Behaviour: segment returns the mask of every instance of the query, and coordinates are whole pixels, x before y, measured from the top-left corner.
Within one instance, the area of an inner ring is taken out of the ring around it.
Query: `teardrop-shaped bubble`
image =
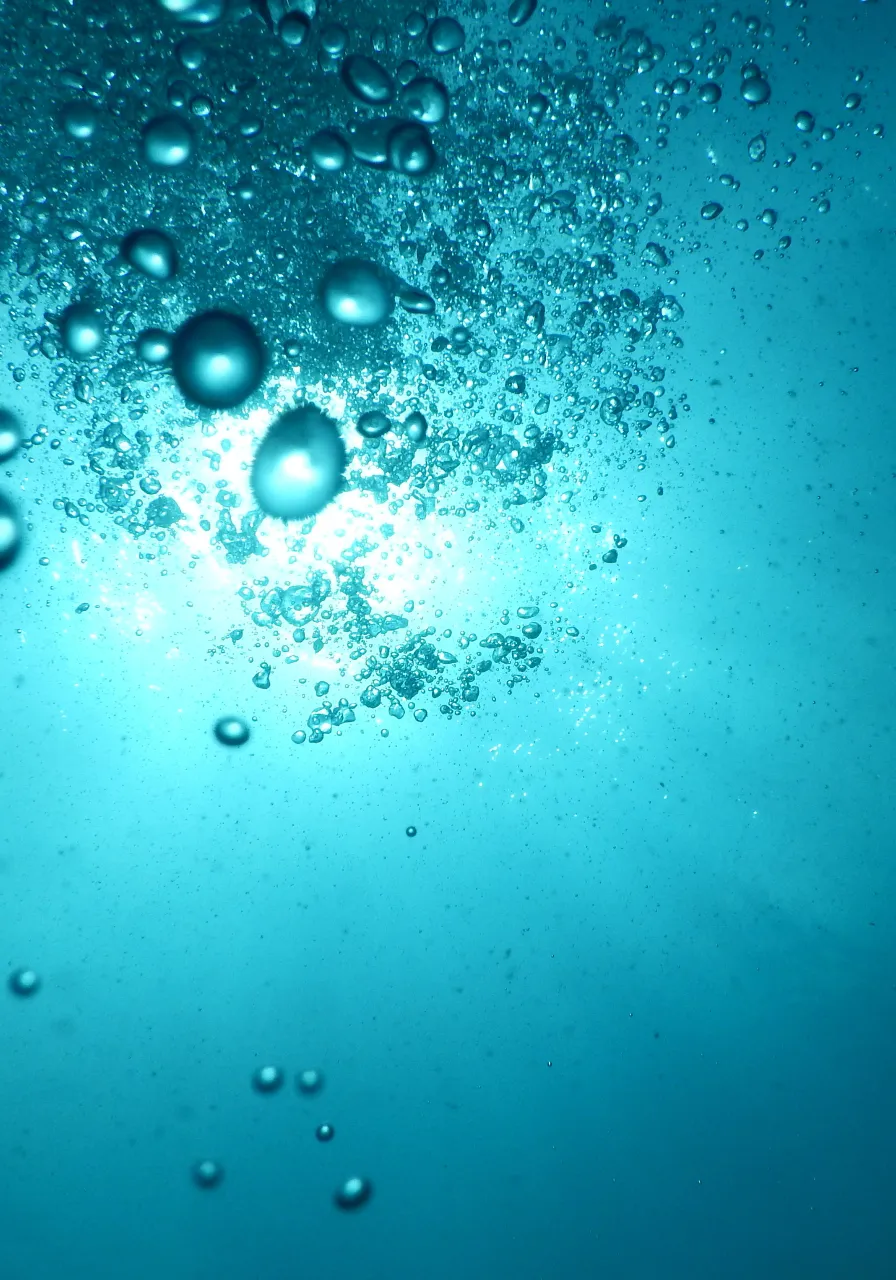
[[[95,109],[91,104],[84,102],[71,102],[62,107],[59,118],[63,129],[73,139],[81,141],[92,138],[96,130],[98,117]]]
[[[334,129],[323,129],[311,137],[308,144],[310,157],[315,167],[323,172],[338,172],[344,169],[351,157],[351,150],[345,138]]]
[[[352,95],[367,105],[386,105],[395,98],[395,87],[392,78],[380,64],[365,55],[353,54],[345,58],[341,64],[340,73],[343,83]]]
[[[105,337],[105,328],[102,318],[93,307],[85,303],[74,303],[64,310],[60,319],[60,331],[63,342],[69,355],[80,358],[94,354],[103,344]]]
[[[22,442],[23,434],[22,424],[17,414],[7,408],[0,408],[0,462],[4,462],[15,454]]]
[[[222,310],[211,310],[190,318],[173,335],[171,355],[172,370],[181,392],[187,399],[209,408],[231,408],[240,404],[258,388],[264,375],[265,361],[264,349],[254,328],[245,318]]]
[[[450,101],[448,91],[443,83],[431,77],[416,76],[405,85],[400,94],[403,109],[413,118],[425,124],[438,124],[446,119],[449,111]]]
[[[4,569],[11,564],[16,557],[21,547],[21,527],[18,515],[13,505],[4,494],[0,492],[0,570]]]
[[[176,274],[178,267],[178,259],[174,244],[166,234],[154,229],[141,229],[130,233],[121,243],[121,255],[128,264],[155,280],[167,280]]]
[[[362,259],[348,258],[336,262],[325,273],[321,286],[321,297],[325,310],[335,320],[354,326],[368,326],[381,323],[392,313],[394,299],[385,274],[376,264]]]
[[[191,156],[193,147],[193,134],[188,125],[176,115],[170,114],[154,118],[142,130],[142,143],[144,157],[149,163],[158,167],[167,168],[177,167],[185,163]]]
[[[304,405],[283,414],[272,424],[256,452],[251,474],[251,487],[256,503],[267,515],[287,520],[309,518],[323,510],[341,489],[346,462],[346,450],[336,424],[313,405]]]
[[[465,32],[460,23],[452,17],[445,16],[436,18],[431,25],[427,34],[427,38],[430,49],[436,54],[449,54],[457,51],[465,44]]]
[[[533,15],[537,6],[537,0],[513,0],[508,9],[508,19],[511,24],[518,27],[523,25],[529,21]]]
[[[397,295],[400,306],[406,311],[417,314],[433,314],[435,310],[435,300],[428,293],[404,284]]]
[[[431,171],[436,162],[436,155],[429,132],[425,125],[415,121],[401,123],[390,132],[388,143],[388,155],[390,166],[398,172],[411,176],[421,176]]]
[[[170,334],[163,330],[155,328],[148,328],[140,333],[136,339],[135,346],[136,353],[141,360],[150,365],[158,365],[166,363],[170,359],[172,347],[172,339]]]

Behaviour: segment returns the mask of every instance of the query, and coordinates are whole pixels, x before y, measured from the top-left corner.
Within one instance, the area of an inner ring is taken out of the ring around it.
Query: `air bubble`
[[[102,347],[105,337],[105,329],[103,321],[98,312],[87,303],[74,303],[64,310],[60,319],[60,333],[66,349],[71,356],[80,358],[92,355]]]
[[[373,1192],[373,1186],[369,1179],[362,1177],[354,1176],[346,1180],[334,1193],[334,1200],[337,1207],[346,1210],[357,1209],[369,1201]]]
[[[22,442],[24,434],[22,424],[17,414],[8,409],[0,408],[0,462],[4,462],[15,454]]]
[[[225,311],[213,310],[191,317],[173,335],[171,356],[172,370],[182,394],[190,401],[209,408],[232,408],[240,404],[259,387],[264,374],[265,360],[263,347],[252,325],[242,317]]]
[[[306,519],[320,512],[341,489],[346,461],[346,449],[335,423],[314,406],[305,405],[285,413],[272,424],[256,453],[251,472],[251,485],[254,498],[261,510],[270,516],[287,520]]]
[[[456,52],[461,49],[465,42],[465,33],[463,28],[457,20],[451,17],[444,16],[435,19],[429,29],[427,39],[430,48],[434,53],[444,55]]]
[[[152,165],[163,168],[177,167],[185,163],[191,156],[193,147],[193,135],[188,125],[176,115],[164,115],[154,119],[145,126],[142,133],[142,142],[144,158]]]
[[[157,280],[168,280],[176,274],[178,267],[177,253],[174,244],[165,233],[152,229],[141,229],[130,233],[121,243],[121,255],[127,263],[145,275]]]
[[[335,262],[325,273],[321,286],[321,295],[324,308],[333,319],[345,324],[357,326],[368,326],[380,323],[390,315],[394,305],[394,300],[383,273],[375,264],[362,259],[350,258]]]
[[[249,740],[250,732],[248,724],[240,718],[235,716],[226,716],[221,718],[215,723],[214,730],[215,737],[222,745],[236,747],[243,745]]]

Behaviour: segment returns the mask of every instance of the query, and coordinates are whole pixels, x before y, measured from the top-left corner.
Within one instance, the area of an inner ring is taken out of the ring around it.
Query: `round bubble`
[[[220,310],[211,310],[190,318],[175,333],[172,341],[171,360],[173,373],[182,393],[187,399],[209,408],[231,408],[240,404],[259,387],[264,374],[265,364],[264,348],[252,325],[243,317]]]
[[[308,17],[304,13],[294,11],[283,14],[278,25],[278,37],[285,46],[296,48],[303,44],[310,28]]]
[[[105,330],[102,318],[93,307],[85,303],[74,303],[64,310],[60,319],[60,330],[62,339],[68,353],[75,357],[84,357],[94,354],[103,344],[105,337]]]
[[[391,167],[397,171],[410,176],[427,174],[434,166],[436,157],[429,131],[424,124],[417,122],[407,122],[401,124],[391,131],[388,141],[388,156]]]
[[[417,835],[417,827],[411,825],[406,828],[406,835],[412,838]]]
[[[340,70],[341,79],[351,94],[367,105],[386,105],[395,98],[395,87],[392,78],[380,64],[365,55],[353,54],[343,60]]]
[[[249,740],[250,732],[248,724],[240,718],[235,716],[226,716],[218,719],[214,727],[214,735],[222,745],[237,747],[243,745]]]
[[[16,453],[22,442],[24,432],[20,419],[13,411],[5,408],[0,408],[0,462],[4,462]]]
[[[326,272],[321,285],[321,296],[325,310],[335,320],[352,326],[368,326],[381,323],[392,313],[394,300],[383,271],[373,263],[362,259],[348,258],[336,262]]]
[[[12,994],[22,997],[27,997],[33,995],[39,990],[41,983],[40,976],[31,968],[20,968],[11,973],[8,979],[8,987]]]
[[[435,54],[449,54],[457,51],[465,44],[465,30],[455,18],[445,16],[436,18],[430,27],[427,36],[429,47]]]
[[[73,139],[81,141],[92,138],[96,130],[98,118],[96,110],[91,104],[83,102],[71,102],[62,107],[60,114],[60,122],[66,133]]]
[[[373,1192],[373,1186],[369,1179],[362,1177],[354,1176],[347,1179],[334,1193],[334,1200],[338,1208],[349,1210],[358,1208],[368,1202]]]
[[[346,449],[335,423],[314,406],[305,405],[286,412],[272,424],[257,451],[253,464],[250,482],[255,501],[267,515],[284,519],[307,519],[323,510],[341,489],[346,462]]]
[[[310,157],[315,167],[324,172],[338,172],[345,168],[351,157],[351,150],[347,141],[336,130],[324,129],[312,136],[308,144]]]
[[[211,1159],[203,1159],[194,1164],[191,1172],[193,1180],[197,1186],[203,1189],[211,1189],[219,1185],[224,1175],[224,1170],[220,1163]]]
[[[450,100],[446,87],[439,81],[430,77],[418,76],[405,85],[401,93],[401,104],[411,117],[425,124],[437,124],[443,122],[448,115]]]
[[[319,39],[322,50],[332,58],[337,58],[343,54],[348,44],[348,31],[339,23],[331,22],[320,28]]]
[[[257,1068],[252,1077],[252,1088],[257,1092],[265,1094],[276,1092],[282,1087],[285,1077],[283,1070],[275,1065],[267,1065]]]
[[[170,359],[172,346],[171,335],[165,331],[155,328],[148,328],[139,334],[135,343],[135,349],[138,357],[146,363],[152,365],[164,364]]]
[[[382,410],[369,410],[362,413],[357,420],[357,430],[364,437],[370,439],[378,438],[388,433],[392,425],[391,420]]]
[[[324,1082],[322,1072],[317,1069],[306,1069],[299,1073],[296,1078],[296,1087],[299,1092],[305,1095],[311,1095],[315,1094],[321,1090]]]
[[[332,1140],[335,1135],[335,1129],[330,1123],[322,1123],[316,1128],[315,1135],[318,1141],[326,1143]]]
[[[152,229],[143,229],[132,232],[121,243],[121,255],[127,263],[149,277],[159,280],[167,280],[176,274],[178,267],[177,253],[174,244],[165,233]]]
[[[169,168],[177,167],[185,163],[191,156],[193,147],[193,134],[188,125],[176,115],[170,114],[155,118],[146,125],[142,132],[143,155],[149,163],[158,167]]]
[[[751,105],[760,105],[765,103],[769,100],[771,91],[768,83],[760,74],[754,74],[743,80],[741,87],[741,97]]]

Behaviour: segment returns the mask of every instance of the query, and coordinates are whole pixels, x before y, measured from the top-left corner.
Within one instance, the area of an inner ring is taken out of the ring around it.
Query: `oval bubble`
[[[307,519],[323,510],[341,489],[346,461],[346,450],[336,424],[313,405],[305,405],[286,412],[272,424],[257,451],[253,464],[250,482],[255,501],[267,515],[284,519]]]
[[[170,359],[172,346],[172,339],[170,334],[160,329],[154,328],[148,328],[140,333],[135,342],[136,353],[141,360],[150,365],[158,365],[166,363]]]
[[[68,353],[75,357],[84,357],[94,354],[103,344],[105,337],[105,328],[102,318],[93,307],[85,303],[73,303],[63,311],[60,321],[60,330],[62,339]]]
[[[395,87],[392,78],[380,64],[365,55],[353,54],[344,59],[340,68],[340,75],[344,85],[354,97],[367,105],[383,106],[395,98]]]
[[[248,724],[241,718],[234,716],[226,716],[218,719],[214,727],[214,735],[222,745],[231,746],[242,746],[249,740],[250,732]]]

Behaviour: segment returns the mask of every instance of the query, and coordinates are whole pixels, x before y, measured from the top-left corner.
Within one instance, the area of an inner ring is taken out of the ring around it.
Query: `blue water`
[[[0,488],[21,524],[21,546],[0,576],[0,958],[0,1280],[457,1280],[889,1280],[896,1272],[896,1045],[893,578],[896,561],[892,387],[894,32],[888,5],[850,1],[774,6],[633,6],[605,41],[592,34],[609,10],[540,6],[526,24],[460,5],[464,48],[441,54],[405,29],[406,7],[322,4],[298,49],[272,32],[287,5],[232,5],[219,22],[191,26],[150,1],[129,6],[5,3],[0,138],[1,405],[22,422],[25,443],[0,465]],[[310,133],[385,115],[350,98],[321,50],[331,22],[394,77],[409,57],[448,86],[452,115],[431,128],[439,165],[418,177],[363,164],[328,174],[306,160]],[[252,318],[268,353],[263,387],[227,413],[192,406],[166,371],[134,357],[137,335],[219,305]],[[344,491],[302,528],[261,519],[248,486],[253,453],[275,415],[300,402],[319,404],[339,427],[352,456]],[[314,287],[327,263],[361,254],[435,301],[357,331],[325,315]],[[140,226],[164,227],[177,243],[180,271],[168,281],[139,278],[116,257],[118,241]],[[140,128],[166,110],[190,124],[197,152],[184,166],[154,170],[140,151]],[[59,315],[73,299],[97,307],[107,331],[96,355],[64,350]],[[67,135],[59,111],[74,100],[96,111],[94,137]],[[386,441],[361,441],[352,423],[372,407],[395,419]],[[348,1211],[333,1196],[352,1177],[369,1179],[372,1196]],[[212,730],[223,715],[244,720],[249,740],[223,746]],[[410,453],[399,422],[422,410],[430,434]],[[268,1064],[285,1072],[279,1092],[253,1091],[253,1072]],[[206,52],[193,70],[174,54],[187,36]],[[759,75],[772,96],[753,106],[741,86]],[[192,1171],[215,1160],[221,1181],[201,1188]],[[302,1095],[295,1076],[313,1067],[324,1086]],[[697,95],[709,79],[723,90],[717,107]],[[23,968],[40,980],[32,993],[13,990]]]

